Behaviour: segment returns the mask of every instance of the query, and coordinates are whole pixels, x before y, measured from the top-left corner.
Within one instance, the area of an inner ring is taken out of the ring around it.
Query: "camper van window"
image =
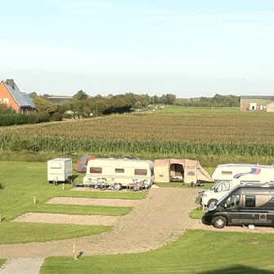
[[[120,168],[115,168],[115,173],[124,173],[124,169]]]
[[[221,171],[222,175],[232,175],[232,171],[222,171],[222,173]]]
[[[245,198],[245,206],[248,207],[255,207],[255,196],[253,196],[247,195]]]
[[[228,181],[222,181],[222,183],[221,181],[217,187],[216,192],[227,191],[230,189],[230,182]]]
[[[90,169],[90,173],[102,173],[102,168],[100,167],[91,167]]]
[[[135,173],[133,174],[138,175],[147,175],[147,170],[145,169],[135,169]]]
[[[230,196],[229,196],[225,202],[226,207],[229,208],[237,208],[239,205],[239,200],[240,198],[238,194],[236,196],[235,194]]]

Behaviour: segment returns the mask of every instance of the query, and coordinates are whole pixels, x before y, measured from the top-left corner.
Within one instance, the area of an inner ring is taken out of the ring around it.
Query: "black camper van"
[[[205,213],[202,219],[204,224],[212,225],[217,228],[222,228],[228,225],[247,225],[270,226],[274,226],[274,185],[266,185],[256,186],[240,185],[235,188],[228,194],[223,197],[218,203],[211,206],[209,208]]]

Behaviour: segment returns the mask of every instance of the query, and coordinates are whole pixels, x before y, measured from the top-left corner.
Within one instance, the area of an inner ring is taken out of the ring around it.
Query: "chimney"
[[[13,79],[7,79],[5,82],[6,84],[10,86],[14,89],[15,84]]]

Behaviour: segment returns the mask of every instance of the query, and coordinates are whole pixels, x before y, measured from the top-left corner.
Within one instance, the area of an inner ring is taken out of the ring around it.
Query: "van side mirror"
[[[225,208],[227,208],[227,203],[224,203],[223,206]]]

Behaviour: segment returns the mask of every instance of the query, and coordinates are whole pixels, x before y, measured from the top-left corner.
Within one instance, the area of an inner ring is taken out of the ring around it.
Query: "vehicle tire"
[[[209,208],[211,204],[216,203],[217,203],[218,200],[214,199],[210,199],[208,202],[207,207]]]
[[[222,216],[217,216],[213,218],[212,223],[214,227],[220,229],[225,227],[227,222],[226,218]]]

